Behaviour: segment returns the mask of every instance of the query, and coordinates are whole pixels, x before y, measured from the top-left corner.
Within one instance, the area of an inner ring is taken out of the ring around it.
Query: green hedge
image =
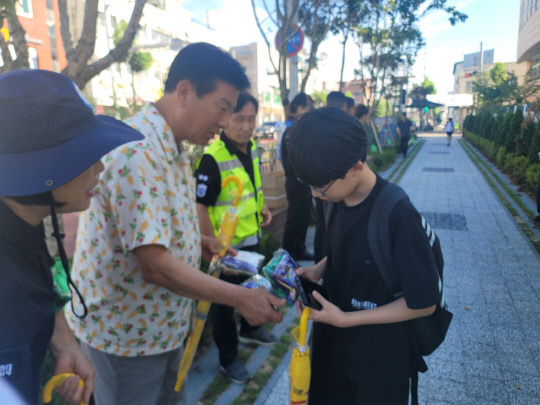
[[[468,130],[464,130],[465,138],[485,155],[489,160],[493,162],[511,178],[513,182],[525,189],[533,195],[536,191],[538,176],[540,169],[540,163],[530,163],[528,156],[519,155],[517,152],[511,153],[507,152],[505,146],[497,147],[493,141],[483,138],[476,134]]]

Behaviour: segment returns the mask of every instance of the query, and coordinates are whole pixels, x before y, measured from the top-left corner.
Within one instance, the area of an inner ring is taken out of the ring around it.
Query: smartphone
[[[296,283],[298,291],[299,296],[304,306],[308,306],[317,310],[323,309],[321,305],[314,297],[313,299],[312,293],[314,290],[320,293],[326,300],[330,300],[328,292],[325,287],[314,282],[304,277],[296,276]]]

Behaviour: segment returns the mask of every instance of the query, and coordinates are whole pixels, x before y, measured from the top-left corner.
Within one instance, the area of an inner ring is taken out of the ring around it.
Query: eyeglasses
[[[325,190],[321,190],[320,188],[308,185],[308,187],[310,187],[310,189],[316,192],[321,195],[326,197],[327,195],[326,193],[337,179],[333,179],[324,189]],[[307,184],[303,182],[300,178],[297,177],[297,180],[301,183],[305,185],[307,185]]]
[[[336,180],[337,179],[333,179],[323,190],[317,187],[311,186],[309,186],[311,189],[321,195],[326,197],[327,195],[326,193],[334,183]]]

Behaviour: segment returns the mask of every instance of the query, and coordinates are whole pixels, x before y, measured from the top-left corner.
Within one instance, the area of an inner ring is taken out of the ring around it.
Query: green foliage
[[[494,85],[498,86],[505,82],[508,78],[508,77],[504,64],[501,62],[496,62],[494,66],[490,69],[489,74],[490,78]]]
[[[525,174],[525,178],[524,182],[527,189],[532,191],[536,189],[540,170],[540,163],[535,163],[531,165],[530,165],[527,170]]]
[[[528,157],[530,163],[537,163],[539,158],[537,153],[540,153],[540,123],[538,123],[536,127],[536,130],[533,136],[529,150]]]
[[[520,134],[517,138],[516,143],[516,152],[519,156],[523,156],[528,157],[528,153],[536,128],[535,123],[530,119],[523,123],[523,125]]]
[[[510,111],[504,116],[502,123],[502,124],[498,129],[495,140],[495,144],[498,146],[504,146],[506,143],[506,137],[510,129],[510,124],[514,114]]]
[[[524,182],[526,173],[529,165],[526,157],[522,156],[508,155],[507,161],[506,161],[504,169],[511,176],[515,183],[520,184]]]
[[[524,118],[522,108],[517,108],[510,122],[509,129],[507,133],[505,143],[505,147],[508,153],[513,153],[516,148],[516,140],[519,135],[521,131],[521,127]]]
[[[384,147],[382,155],[379,151],[369,153],[371,161],[369,165],[374,171],[378,172],[386,170],[395,160],[396,152],[395,148],[391,147]]]
[[[415,98],[416,99],[421,98],[425,98],[427,95],[432,94],[436,94],[436,89],[434,83],[430,81],[426,76],[423,81],[420,85],[414,87],[412,91],[411,92],[411,97]]]
[[[131,68],[133,72],[140,72],[145,71],[149,69],[154,60],[152,56],[149,52],[135,51],[132,55],[129,62]]]
[[[15,14],[15,2],[12,0],[0,0],[0,28],[2,28],[4,23],[4,19],[10,16],[14,16]]]
[[[506,159],[506,155],[505,148],[500,146],[497,152],[495,161],[497,165],[498,166],[502,168],[504,166]]]

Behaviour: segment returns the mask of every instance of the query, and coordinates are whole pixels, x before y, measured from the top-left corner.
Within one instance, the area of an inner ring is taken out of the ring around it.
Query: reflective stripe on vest
[[[219,140],[211,145],[205,153],[213,157],[217,164],[220,172],[221,182],[230,175],[236,175],[244,185],[244,189],[237,212],[239,217],[239,222],[232,243],[233,246],[238,247],[250,246],[256,244],[258,240],[250,237],[257,237],[260,233],[260,224],[262,221],[262,210],[264,203],[264,198],[262,192],[260,171],[259,170],[259,159],[256,153],[256,148],[254,143],[251,150],[252,161],[254,173],[255,188],[250,178],[243,165],[236,155],[232,155],[226,147],[223,141]],[[224,214],[232,207],[233,197],[231,193],[236,191],[236,186],[233,181],[226,188],[222,188],[215,205],[208,207],[209,216],[216,234],[217,235]],[[249,245],[244,243],[250,242]]]

